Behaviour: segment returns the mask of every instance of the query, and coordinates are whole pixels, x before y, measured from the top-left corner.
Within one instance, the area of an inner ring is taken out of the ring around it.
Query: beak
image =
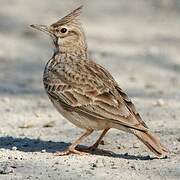
[[[45,25],[31,25],[29,26],[40,31],[50,34],[49,27]]]
[[[49,27],[45,25],[30,25],[30,27],[31,27],[38,30],[43,32],[49,35],[50,35],[50,36],[55,44],[57,44],[57,37],[50,31],[50,27]]]

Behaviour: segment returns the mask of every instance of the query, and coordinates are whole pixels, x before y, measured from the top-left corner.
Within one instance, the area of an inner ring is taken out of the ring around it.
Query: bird
[[[125,92],[120,87],[108,70],[103,67],[92,59],[89,54],[86,38],[81,22],[80,17],[84,5],[82,5],[51,25],[44,25],[34,24],[29,26],[35,29],[44,32],[50,36],[54,45],[54,52],[52,58],[47,63],[44,70],[43,81],[45,90],[49,98],[57,110],[64,118],[68,120],[76,126],[84,130],[84,133],[73,143],[66,150],[56,152],[56,155],[60,156],[74,154],[82,155],[86,152],[77,149],[77,146],[91,134],[95,131],[102,131],[101,135],[93,145],[88,148],[91,150],[95,150],[98,146],[107,132],[112,128],[124,131],[133,134],[149,148],[149,150],[153,152],[156,157],[161,157],[167,154],[168,150],[160,141],[156,135],[152,133],[137,111],[133,103]]]

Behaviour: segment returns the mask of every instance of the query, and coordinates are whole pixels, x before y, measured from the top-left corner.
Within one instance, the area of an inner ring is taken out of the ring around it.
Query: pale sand
[[[104,143],[99,148],[107,151],[96,151],[94,155],[79,156],[73,155],[62,157],[54,157],[52,152],[64,149],[81,134],[81,130],[75,127],[57,113],[45,94],[42,83],[42,75],[45,64],[52,54],[52,46],[48,37],[30,29],[28,25],[34,23],[49,24],[79,5],[78,1],[51,0],[0,0],[0,115],[0,180],[51,179],[79,179],[108,179],[115,180],[146,179],[159,180],[180,179],[180,63],[180,5],[179,1],[167,0],[162,4],[159,0],[148,1],[144,0],[122,1],[117,0],[105,1],[101,0],[97,1],[93,0],[86,2],[83,19],[90,51],[96,61],[106,67],[114,76],[122,88],[126,90],[135,103],[143,118],[150,128],[160,137],[162,141],[171,151],[166,159],[152,159],[153,155],[148,151],[146,147],[133,136],[116,130],[111,130],[104,139]],[[91,145],[97,138],[99,132],[94,134],[82,145]]]

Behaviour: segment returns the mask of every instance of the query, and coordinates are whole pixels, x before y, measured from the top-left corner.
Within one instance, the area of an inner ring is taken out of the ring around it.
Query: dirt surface
[[[27,26],[32,23],[49,24],[55,21],[85,1],[45,0],[0,0],[0,108],[0,180],[15,180],[38,179],[42,180],[77,179],[110,179],[115,180],[120,179],[127,180],[134,179],[171,180],[180,179],[180,60],[180,4],[178,0],[153,0],[149,1],[143,0],[125,0],[97,1],[93,0],[86,2],[83,17],[83,23],[86,30],[90,53],[95,60],[109,70],[121,86],[133,100],[145,121],[153,132],[157,134],[170,151],[166,159],[154,159],[152,154],[148,151],[146,147],[133,136],[117,130],[111,130],[105,137],[100,149],[91,154],[83,156],[72,155],[61,157],[54,156],[53,152],[64,149],[81,134],[82,130],[75,127],[62,117],[51,104],[44,91],[42,81],[42,73],[46,62],[52,55],[53,47],[48,37],[32,30]],[[96,132],[82,145],[88,146],[94,143],[100,132]]]

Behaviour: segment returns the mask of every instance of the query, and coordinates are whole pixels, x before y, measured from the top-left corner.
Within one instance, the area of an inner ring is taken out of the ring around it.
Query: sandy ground
[[[45,94],[42,83],[42,74],[46,61],[52,56],[52,46],[48,37],[30,29],[28,25],[33,23],[50,24],[84,1],[45,0],[0,0],[0,115],[0,180],[9,180],[42,179],[40,180],[77,179],[119,179],[128,180],[136,179],[140,180],[144,179],[169,180],[180,179],[180,90],[180,23],[179,19],[180,13],[180,4],[178,0],[153,0],[149,1],[143,0],[125,0],[97,1],[93,0],[86,2],[83,18],[84,26],[86,30],[89,48],[93,58],[108,69],[114,76],[122,88],[126,90],[135,103],[143,118],[150,128],[157,134],[170,150],[168,157],[164,159],[154,159],[152,154],[134,136],[115,130],[111,130],[104,139],[100,149],[91,154],[84,156],[73,155],[62,157],[55,157],[52,153],[58,150],[63,150],[83,132],[75,127],[57,113]],[[95,142],[99,132],[92,135],[83,145],[87,146]]]

